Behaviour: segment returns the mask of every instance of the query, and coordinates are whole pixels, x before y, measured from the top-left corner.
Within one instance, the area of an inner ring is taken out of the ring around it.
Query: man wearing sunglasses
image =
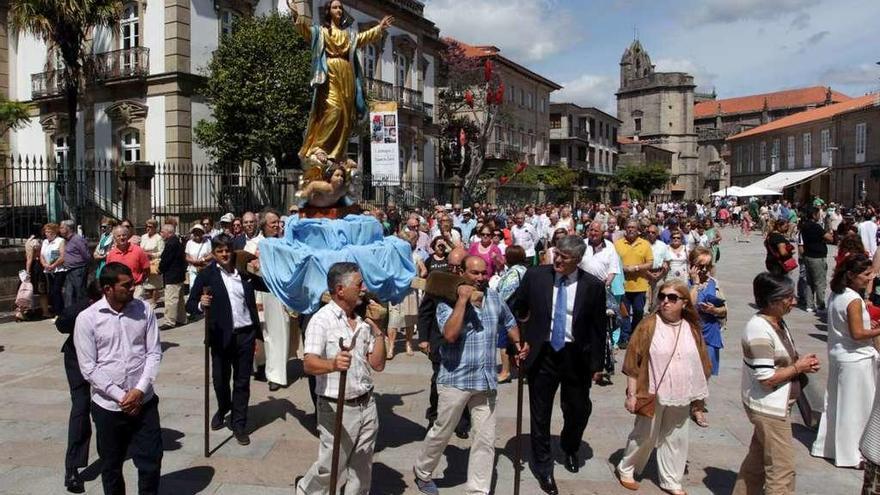
[[[561,401],[564,423],[560,436],[560,445],[565,457],[565,468],[572,473],[579,471],[580,463],[578,453],[592,407],[589,394],[591,382],[601,378],[604,365],[605,347],[607,334],[605,285],[603,281],[577,267],[584,255],[586,247],[580,236],[569,235],[558,239],[553,264],[529,268],[510,304],[515,316],[528,323],[524,338],[532,350],[523,365],[528,374],[531,426],[531,444],[536,474],[541,488],[546,494],[555,495],[558,491],[553,474],[554,464],[551,446],[550,426],[556,389],[561,387]]]

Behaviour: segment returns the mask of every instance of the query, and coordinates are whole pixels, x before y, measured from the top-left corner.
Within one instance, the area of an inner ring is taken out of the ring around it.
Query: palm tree
[[[77,108],[80,92],[83,85],[83,70],[89,51],[86,45],[86,38],[96,27],[106,27],[112,30],[117,29],[123,6],[122,0],[10,0],[9,18],[14,36],[24,32],[44,41],[50,47],[58,50],[64,63],[60,79],[63,85],[68,117],[69,157],[67,165],[66,196],[69,202],[75,189],[75,177],[73,171],[76,155],[76,142]]]

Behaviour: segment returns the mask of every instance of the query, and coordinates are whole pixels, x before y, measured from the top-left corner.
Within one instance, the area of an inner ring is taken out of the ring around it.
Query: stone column
[[[487,202],[493,205],[497,205],[497,190],[499,185],[499,181],[494,178],[488,181],[487,188]]]
[[[546,186],[543,182],[539,182],[538,185],[538,204],[544,204],[546,201]]]
[[[452,186],[452,204],[461,203],[462,193],[463,179],[456,174],[451,178]]]
[[[123,215],[131,220],[135,226],[143,225],[152,215],[152,209],[151,200],[152,196],[151,185],[155,172],[154,165],[147,162],[134,162],[124,166],[121,171],[121,178],[124,183]]]
[[[579,186],[575,184],[571,186],[572,194],[572,203],[573,209],[576,209],[580,198],[580,186]]]

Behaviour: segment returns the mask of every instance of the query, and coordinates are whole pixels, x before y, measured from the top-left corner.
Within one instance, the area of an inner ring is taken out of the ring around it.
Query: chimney
[[[767,98],[765,96],[763,103],[763,105],[761,117],[761,124],[765,124],[770,122],[769,111],[769,103]]]
[[[829,85],[826,89],[825,101],[825,105],[829,105],[833,103],[833,98],[832,91],[830,86]]]
[[[719,102],[717,105],[717,109],[715,121],[715,128],[717,129],[721,129],[722,125],[722,112],[721,105]]]

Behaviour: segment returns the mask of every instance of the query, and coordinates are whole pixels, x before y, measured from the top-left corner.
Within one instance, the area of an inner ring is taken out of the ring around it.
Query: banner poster
[[[371,102],[369,115],[371,152],[371,172],[374,185],[378,182],[387,185],[399,185],[399,171],[398,124],[397,102]]]

